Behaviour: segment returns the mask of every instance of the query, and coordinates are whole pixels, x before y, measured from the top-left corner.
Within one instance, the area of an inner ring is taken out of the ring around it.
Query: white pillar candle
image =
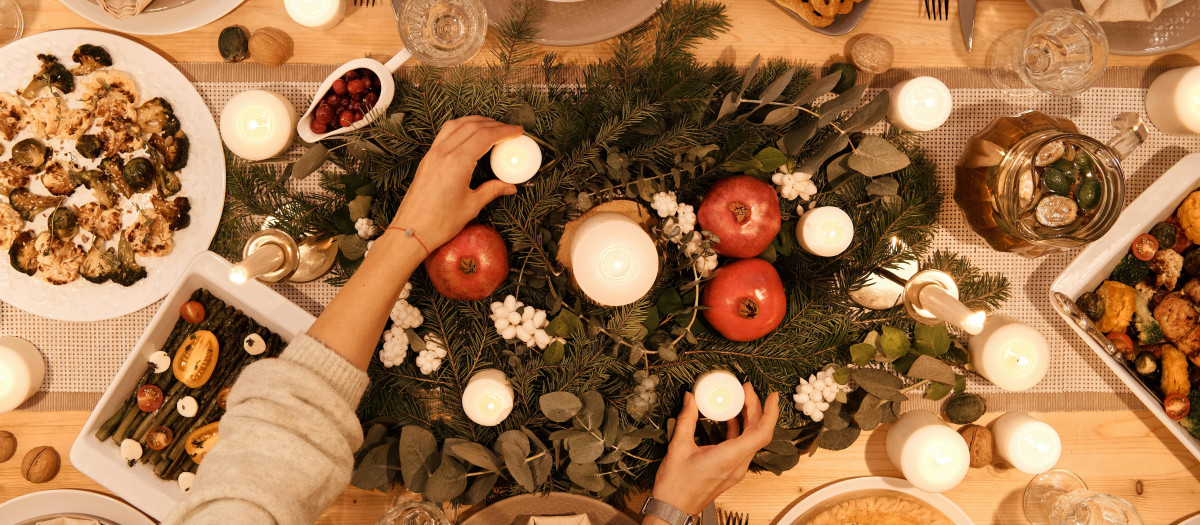
[[[487,426],[496,426],[506,419],[512,410],[514,402],[514,392],[503,372],[496,369],[485,369],[472,376],[463,391],[462,402],[464,411],[470,420],[480,425]]]
[[[0,413],[11,411],[33,396],[39,389],[44,379],[45,365],[40,352],[32,343],[16,337],[0,337]]]
[[[745,402],[745,395],[742,383],[732,373],[722,370],[713,370],[700,375],[694,383],[693,392],[699,412],[705,417],[714,421],[727,421],[740,414]]]
[[[826,206],[815,208],[804,213],[798,221],[796,229],[796,237],[799,244],[804,250],[811,254],[823,257],[832,257],[840,254],[846,250],[853,241],[854,233],[853,223],[848,214],[839,208]]]
[[[1061,456],[1062,446],[1059,434],[1050,425],[1035,418],[1024,412],[1010,412],[1001,416],[994,421],[991,428],[997,453],[1003,459],[1026,474],[1036,475],[1054,468]]]
[[[539,146],[529,135],[522,135],[518,137],[500,142],[493,146],[490,156],[490,164],[493,171],[500,180],[513,184],[520,184],[530,179],[540,169],[542,156]]]
[[[346,0],[284,0],[284,5],[288,14],[295,22],[306,27],[320,31],[331,29],[339,23],[345,17],[346,5]]]
[[[971,363],[982,376],[1003,389],[1014,391],[1026,390],[1038,384],[1048,371],[1050,360],[1049,346],[1043,335],[1031,327],[1004,316],[991,316],[980,333],[969,341],[968,347]]]
[[[929,492],[943,492],[954,488],[964,479],[969,467],[970,453],[965,439],[934,413],[923,410],[913,410],[906,413],[892,424],[886,435],[886,449],[889,459],[916,488]]]
[[[896,126],[907,131],[928,131],[939,127],[947,121],[953,106],[951,93],[945,84],[936,78],[923,76],[901,82],[890,88],[891,101],[888,112],[888,119]]]
[[[918,294],[922,309],[927,310],[939,319],[957,327],[972,335],[978,334],[983,330],[987,317],[986,313],[982,311],[972,311],[944,288],[936,284],[929,284],[920,289]]]
[[[279,94],[262,90],[251,90],[240,93],[228,101],[222,111],[220,119],[220,134],[226,146],[236,155],[250,161],[259,161],[278,156],[288,149],[292,144],[296,118],[295,108],[289,101]]]
[[[1174,69],[1157,77],[1151,85],[1146,95],[1146,110],[1153,124],[1164,133],[1177,135],[1200,134],[1200,66]]]
[[[603,212],[588,218],[575,230],[570,247],[572,272],[579,287],[590,298],[601,305],[620,306],[634,302],[644,296],[653,285],[658,273],[659,265],[658,253],[653,241],[643,228],[632,219],[619,213]]]

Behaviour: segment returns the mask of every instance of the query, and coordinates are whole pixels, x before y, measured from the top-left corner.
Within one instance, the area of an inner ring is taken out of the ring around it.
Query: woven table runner
[[[1165,68],[1110,68],[1098,86],[1069,100],[1043,95],[1014,99],[991,87],[986,70],[959,68],[897,69],[871,79],[867,97],[906,78],[927,75],[941,79],[952,89],[955,109],[947,124],[923,135],[922,144],[936,163],[943,201],[939,216],[941,226],[933,248],[959,252],[982,270],[1004,274],[1011,282],[1011,295],[1001,312],[1030,324],[1047,336],[1054,357],[1047,378],[1035,388],[1023,393],[1007,393],[982,380],[971,379],[970,390],[984,395],[991,410],[1072,411],[1144,409],[1142,405],[1058,316],[1048,302],[1049,285],[1079,251],[1054,254],[1035,260],[993,251],[967,226],[951,197],[954,183],[953,168],[967,139],[997,117],[1035,109],[1051,115],[1071,118],[1083,132],[1104,142],[1116,133],[1109,120],[1121,111],[1143,112],[1146,87]],[[118,319],[91,323],[69,323],[48,320],[22,312],[6,304],[0,305],[0,335],[15,335],[29,340],[41,349],[47,361],[47,376],[40,393],[20,408],[24,410],[91,410],[157,309],[159,303]],[[286,65],[274,69],[255,64],[183,63],[177,66],[192,80],[216,119],[227,100],[246,89],[266,89],[282,93],[300,110],[306,109],[318,85],[335,67],[322,65]],[[1187,153],[1200,151],[1200,137],[1171,137],[1153,130],[1149,140],[1125,161],[1128,203]],[[331,299],[337,289],[324,283],[278,284],[275,289],[316,316]],[[316,189],[316,177],[293,183],[306,190]],[[910,401],[910,407],[933,407],[932,401]]]

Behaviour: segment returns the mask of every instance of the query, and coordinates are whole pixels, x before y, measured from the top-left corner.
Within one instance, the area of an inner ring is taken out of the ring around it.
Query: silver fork
[[[373,7],[375,4],[375,0],[354,0],[354,5],[358,7]]]
[[[925,14],[928,19],[935,20],[943,20],[948,19],[949,4],[949,0],[924,0]]]
[[[749,525],[749,517],[748,513],[739,513],[726,511],[722,509],[718,509],[718,519],[721,523],[721,525]]]

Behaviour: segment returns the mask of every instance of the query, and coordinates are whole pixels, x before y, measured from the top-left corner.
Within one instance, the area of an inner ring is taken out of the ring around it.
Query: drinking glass
[[[426,64],[439,67],[446,67],[462,64],[472,57],[482,48],[487,30],[487,12],[480,0],[406,0],[398,15],[400,36],[405,46],[415,58]]]
[[[1109,46],[1104,32],[1094,18],[1084,12],[1067,8],[1048,10],[1040,16],[1025,30],[1012,30],[1001,36],[990,48],[987,59],[990,77],[994,84],[1011,96],[1030,95],[1036,90],[1060,96],[1071,96],[1085,91],[1097,82],[1105,70]]]
[[[23,31],[23,16],[16,0],[0,0],[0,45],[6,44],[21,38]]]
[[[385,513],[375,525],[450,525],[441,507],[419,499],[408,499],[403,495],[393,499],[393,507]]]
[[[1023,500],[1025,516],[1032,524],[1067,525],[1143,525],[1143,521],[1132,505],[1122,498],[1089,490],[1079,477],[1067,470],[1055,469],[1035,477],[1027,486]]]

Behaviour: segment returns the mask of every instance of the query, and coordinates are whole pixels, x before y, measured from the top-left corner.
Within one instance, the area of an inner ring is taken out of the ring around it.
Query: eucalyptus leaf
[[[418,353],[427,349],[426,345],[423,338],[411,328],[405,328],[404,331],[409,341],[409,351],[411,352]]]
[[[848,367],[842,367],[833,372],[832,376],[835,382],[841,385],[848,385],[850,378],[850,373],[851,369]],[[872,351],[874,354],[875,350]]]
[[[829,406],[824,413],[824,418],[822,422],[822,427],[829,430],[840,430],[846,428],[852,420],[852,416],[846,412],[844,403],[839,401],[833,401]]]
[[[843,134],[834,134],[826,138],[800,166],[799,171],[806,173],[817,173],[826,160],[844,149],[849,143],[849,139],[847,135]]]
[[[364,195],[359,195],[347,204],[351,221],[358,221],[359,219],[366,218],[369,216],[372,199],[370,196]]]
[[[592,492],[597,492],[603,489],[605,484],[600,475],[598,466],[594,463],[584,463],[570,462],[566,468],[566,474],[571,481],[577,485]]]
[[[926,355],[920,355],[910,368],[906,375],[918,380],[929,380],[949,385],[953,385],[955,378],[955,374],[953,368],[949,365],[933,357]]]
[[[321,143],[317,143],[308,148],[294,164],[292,164],[290,174],[293,179],[299,180],[303,180],[323,166],[330,156],[330,152],[328,148]]]
[[[388,448],[387,444],[379,444],[369,449],[363,456],[358,466],[354,471],[351,480],[351,485],[366,490],[379,490],[384,491],[388,490],[389,480]]]
[[[890,105],[890,94],[888,90],[883,90],[867,104],[857,110],[845,121],[841,127],[845,132],[850,133],[864,131],[870,128],[879,122],[883,120],[887,113]]]
[[[898,194],[899,188],[899,183],[895,178],[889,177],[878,177],[870,181],[864,188],[868,196],[893,196]]]
[[[783,106],[772,110],[762,119],[762,124],[768,126],[777,126],[785,124],[793,120],[800,114],[800,110],[789,106]]]
[[[776,475],[781,475],[796,466],[800,459],[799,453],[791,454],[780,454],[766,450],[763,450],[756,453],[752,462],[766,470]],[[792,446],[793,450],[796,447]]]
[[[470,506],[483,502],[492,491],[499,480],[499,476],[495,474],[488,474],[486,475],[477,477],[471,482],[462,496],[463,504]]]
[[[742,98],[752,82],[757,75],[761,60],[761,55],[756,55],[748,66],[743,78],[743,82],[738,93],[738,99]]]
[[[893,359],[900,357],[908,353],[911,348],[910,340],[905,332],[897,328],[889,326],[884,326],[878,341],[878,345],[881,352],[887,357]]]
[[[542,356],[546,364],[551,365],[555,365],[562,361],[565,356],[565,345],[560,341],[555,341],[549,345],[543,353]]]
[[[579,414],[576,417],[586,430],[596,430],[601,423],[604,415],[605,403],[603,396],[599,392],[593,391],[588,391],[581,394],[582,407]]]
[[[771,147],[766,147],[757,153],[754,158],[760,163],[759,170],[765,173],[770,173],[774,172],[780,167],[787,163],[789,159],[781,150]]]
[[[497,440],[496,445],[510,476],[519,484],[528,491],[532,492],[536,487],[530,467],[526,460],[530,452],[530,442],[528,436],[518,430],[510,430],[501,434]]]
[[[542,441],[528,428],[522,427],[521,430],[527,436],[537,452],[528,462],[534,477],[534,483],[539,486],[545,483],[549,478],[553,469],[553,459],[550,451]]]
[[[620,436],[621,430],[621,425],[620,416],[616,407],[611,405],[606,407],[604,421],[602,425],[602,430],[601,434],[603,438],[604,446],[611,447],[615,446],[617,440]]]
[[[402,477],[406,487],[415,492],[423,492],[430,475],[438,465],[440,460],[437,449],[437,441],[431,432],[423,428],[410,425],[402,428],[400,440],[398,445]]]
[[[822,127],[835,121],[840,117],[842,113],[858,105],[867,87],[865,84],[852,87],[844,93],[829,101],[822,104],[817,111],[821,116],[817,127]]]
[[[906,376],[911,367],[919,356],[912,354],[908,354],[891,361],[894,370],[898,373]]]
[[[954,393],[960,393],[965,391],[966,387],[966,375],[956,374],[955,376],[954,389]]]
[[[903,383],[898,377],[884,370],[872,368],[860,368],[852,370],[851,377],[866,392],[881,399],[887,400],[904,401],[908,398],[898,390],[903,387]]]
[[[860,402],[853,418],[858,427],[866,431],[872,430],[880,424],[883,418],[883,414],[881,408],[882,400],[872,395],[867,394]]]
[[[571,311],[563,309],[546,327],[545,330],[551,336],[567,338],[574,338],[583,334],[584,328],[581,319]]]
[[[918,324],[914,329],[914,344],[917,351],[921,354],[936,357],[946,354],[950,348],[951,344],[948,330],[945,324],[940,324],[933,326]],[[952,381],[944,381],[947,383],[952,383]]]
[[[794,67],[788,69],[768,85],[759,96],[760,102],[753,110],[740,116],[739,118],[744,118],[774,102],[779,98],[790,83],[796,71]]]
[[[660,296],[657,301],[658,310],[660,315],[668,316],[677,312],[683,308],[683,301],[678,290],[674,288],[667,288]]]
[[[861,433],[861,429],[856,426],[849,426],[840,430],[832,430],[826,429],[821,432],[816,441],[816,445],[820,448],[833,451],[842,450],[850,447],[858,438]]]
[[[911,161],[905,154],[895,147],[892,143],[881,137],[873,135],[866,135],[858,144],[849,159],[848,163],[851,168],[868,177],[873,177],[898,171],[908,167]]]
[[[367,241],[355,234],[344,234],[336,236],[341,255],[349,260],[357,260],[363,258],[367,249]]]
[[[584,431],[571,429],[564,429],[552,432],[549,436],[550,441],[560,441],[568,439],[576,435],[580,434],[585,433]]]
[[[466,462],[497,474],[501,474],[500,461],[492,451],[486,447],[480,444],[472,442],[455,443],[450,449],[454,455]]]
[[[739,105],[738,95],[732,92],[728,92],[724,98],[717,117],[718,120],[723,118],[735,112]]]
[[[925,399],[937,401],[942,399],[953,391],[953,387],[947,384],[934,382],[929,385],[924,395]]]
[[[594,462],[602,456],[604,452],[604,442],[589,433],[584,433],[567,440],[566,442],[571,461],[585,463]]]
[[[432,503],[442,503],[450,501],[464,492],[467,486],[466,470],[460,461],[448,455],[443,455],[440,466],[430,476],[422,495]]]
[[[851,358],[853,363],[859,366],[865,366],[872,360],[877,353],[877,349],[874,345],[863,343],[859,343],[851,346],[850,349]],[[847,378],[849,372],[847,370]]]
[[[798,156],[803,152],[805,144],[814,136],[817,129],[818,119],[812,118],[805,123],[793,129],[783,136],[779,141],[780,149],[792,156]]]
[[[814,81],[804,88],[791,102],[793,106],[801,106],[809,104],[822,96],[831,92],[840,80],[842,75],[841,71],[837,71]]]

